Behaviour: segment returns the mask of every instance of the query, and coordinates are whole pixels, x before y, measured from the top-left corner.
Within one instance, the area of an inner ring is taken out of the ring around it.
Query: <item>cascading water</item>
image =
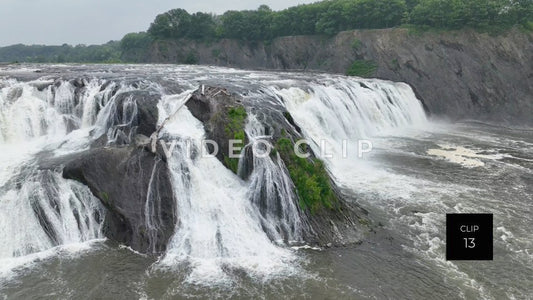
[[[0,297],[36,298],[46,293],[61,298],[83,297],[104,298],[111,292],[130,298],[220,297],[225,298],[420,298],[431,293],[449,298],[523,299],[529,297],[528,285],[532,280],[531,247],[531,132],[467,124],[450,126],[427,121],[422,105],[407,84],[323,74],[262,72],[197,66],[63,66],[1,67],[0,72],[20,79],[0,79],[0,273],[68,247],[56,247],[101,238],[103,210],[86,186],[61,178],[61,162],[94,145],[89,153],[133,149],[151,159],[146,140],[137,134],[146,118],[134,116],[147,111],[141,99],[157,100],[165,93],[159,107],[160,123],[184,103],[191,90],[203,85],[223,88],[232,95],[239,94],[246,111],[247,154],[256,140],[265,140],[259,150],[286,133],[289,138],[306,138],[315,154],[322,158],[339,192],[368,211],[371,224],[382,224],[358,247],[310,249],[300,243],[315,242],[307,227],[337,234],[323,225],[339,215],[333,213],[318,220],[300,209],[287,168],[276,152],[268,157],[240,160],[238,177],[216,158],[201,156],[206,147],[200,142],[212,129],[203,126],[184,105],[160,130],[159,140],[167,141],[170,155],[161,158],[161,146],[156,152],[156,162],[143,165],[134,160],[129,165],[150,182],[142,186],[143,205],[130,207],[140,224],[137,233],[149,241],[143,251],[161,251],[149,242],[173,235],[164,253],[154,265],[154,273],[145,271],[156,259],[127,251],[122,247],[106,247],[76,258],[44,260],[17,273],[17,280],[0,280]],[[494,262],[466,264],[445,261],[445,213],[471,213],[488,212],[494,214]],[[374,150],[359,159],[357,140],[365,139],[374,143]],[[174,198],[171,214],[160,203]],[[56,79],[58,75],[79,79],[69,81]],[[364,218],[347,226],[364,226]],[[172,189],[175,197],[158,189]],[[324,143],[327,156],[320,155]]]
[[[160,117],[169,115],[178,107],[178,112],[170,118],[161,134],[166,140],[178,140],[169,163],[173,179],[179,219],[175,234],[161,263],[163,265],[187,264],[192,269],[188,279],[193,282],[204,282],[222,280],[227,277],[227,268],[243,268],[252,273],[259,270],[271,272],[284,266],[291,257],[291,253],[274,243],[301,242],[306,225],[297,206],[293,185],[279,154],[263,156],[259,154],[268,146],[272,147],[266,126],[255,114],[249,113],[245,130],[250,142],[242,151],[250,151],[256,141],[261,140],[252,161],[253,169],[245,182],[226,169],[215,157],[205,157],[205,146],[201,142],[205,136],[202,124],[182,105],[188,94],[169,97],[160,106]],[[263,88],[293,115],[297,121],[303,123],[304,136],[314,142],[314,151],[319,154],[320,139],[326,138],[331,145],[335,145],[337,140],[367,137],[386,129],[422,124],[427,120],[421,105],[407,85],[370,80],[363,82],[345,79],[328,86],[309,84],[306,91],[298,88],[285,89],[268,86]],[[243,158],[239,167],[243,169]],[[255,264],[262,267],[251,267]],[[312,122],[309,127],[306,122]]]
[[[273,159],[270,155],[264,155],[268,148],[273,149],[274,147],[270,141],[271,137],[266,134],[265,127],[254,114],[248,116],[248,122],[245,129],[247,135],[250,142],[245,148],[244,151],[251,147],[253,152],[255,147],[257,153],[252,155],[253,165],[253,170],[249,180],[248,196],[259,212],[263,229],[269,235],[271,239],[280,243],[284,241],[290,242],[302,242],[304,225],[297,206],[296,196],[293,191],[293,185],[286,168],[278,153]],[[245,161],[241,159],[241,164]]]
[[[176,231],[160,264],[164,266],[185,265],[192,269],[187,281],[194,283],[202,283],[223,282],[228,279],[227,271],[243,269],[251,274],[262,275],[278,274],[289,271],[290,262],[296,259],[290,251],[273,244],[261,226],[260,217],[256,209],[249,200],[248,193],[250,186],[226,168],[214,157],[203,155],[206,151],[203,142],[205,134],[202,123],[193,117],[186,107],[182,107],[167,123],[161,135],[168,139],[180,141],[173,152],[169,162],[177,204],[179,220]],[[162,116],[168,115],[181,105],[179,100],[172,103],[162,103],[160,110]]]
[[[310,84],[307,91],[299,88],[293,88],[283,89],[273,88],[273,93],[280,97],[288,110],[304,129],[306,136],[320,145],[319,141],[325,139],[333,145],[339,145],[338,141],[364,139],[387,130],[398,128],[421,126],[427,122],[426,115],[420,102],[415,96],[411,88],[407,84],[376,80],[339,79],[326,86],[317,84]]]
[[[253,169],[245,181],[227,170],[216,158],[202,155],[206,147],[201,142],[205,135],[202,125],[182,104],[189,92],[180,95],[164,97],[159,106],[160,123],[170,116],[160,134],[164,139],[180,141],[171,152],[168,162],[177,204],[178,221],[174,235],[159,265],[185,265],[191,269],[189,280],[195,282],[225,280],[229,269],[244,269],[250,273],[263,274],[286,272],[296,256],[282,245],[303,242],[303,233],[308,229],[299,209],[293,185],[286,168],[279,155],[261,157],[256,155],[252,160]],[[137,101],[130,92],[137,88],[101,80],[82,80],[82,82],[56,82],[45,89],[38,90],[39,84],[21,84],[15,81],[5,82],[1,98],[2,146],[20,149],[20,143],[32,143],[27,153],[16,153],[20,160],[7,159],[3,164],[7,168],[2,177],[3,186],[11,200],[1,200],[3,205],[16,203],[26,216],[27,229],[19,241],[10,241],[17,226],[4,226],[13,229],[2,236],[3,247],[2,256],[20,256],[44,250],[57,245],[88,240],[102,237],[100,230],[102,211],[94,197],[81,185],[62,179],[60,175],[52,171],[39,171],[34,162],[34,156],[45,149],[57,155],[78,152],[89,147],[91,139],[106,135],[109,143],[132,143],[137,121]],[[336,140],[362,138],[386,129],[425,122],[425,116],[420,104],[406,85],[385,82],[342,79],[326,86],[310,82],[301,88],[282,88],[265,81],[262,89],[290,112],[302,127],[304,136],[312,140],[313,150],[319,154],[320,139],[326,138],[336,154],[341,152]],[[258,139],[272,147],[267,133],[269,124],[254,114],[249,113],[245,130],[250,143],[243,151],[250,151]],[[158,229],[156,191],[152,191],[149,183],[146,205],[142,208],[147,236],[156,236]],[[154,89],[149,82],[138,89]],[[26,195],[16,201],[12,199],[17,193]],[[193,81],[180,79],[188,86],[194,86]],[[15,185],[20,179],[26,182],[22,187]],[[5,222],[13,225],[17,223],[6,217]],[[9,120],[19,120],[16,124]],[[171,115],[178,108],[178,113]]]
[[[62,178],[60,170],[41,168],[37,160],[44,156],[51,157],[79,152],[86,149],[90,143],[90,131],[93,129],[98,115],[102,120],[110,118],[105,109],[112,98],[113,85],[102,88],[104,82],[95,79],[84,83],[85,89],[76,89],[69,81],[38,81],[26,83],[20,83],[14,80],[5,80],[0,83],[2,88],[0,94],[0,150],[3,154],[0,163],[0,259],[3,271],[31,260],[33,255],[60,245],[74,244],[103,238],[102,227],[104,212],[99,202],[91,193],[88,188],[76,182]]]
[[[438,235],[443,226],[436,221],[447,213],[455,211],[460,212],[465,209],[457,209],[465,203],[446,203],[453,194],[452,199],[458,199],[469,192],[469,187],[453,184],[442,184],[399,174],[395,171],[387,170],[380,162],[373,159],[365,159],[360,156],[357,142],[361,139],[382,142],[380,146],[390,151],[394,144],[383,140],[391,137],[398,138],[405,136],[409,139],[417,139],[415,132],[419,134],[432,126],[427,120],[422,105],[409,86],[402,83],[395,83],[378,80],[339,80],[327,86],[312,84],[305,89],[295,88],[271,88],[270,90],[286,107],[310,143],[311,148],[317,153],[323,153],[322,158],[326,163],[328,170],[338,186],[351,192],[372,200],[360,200],[367,207],[379,206],[385,212],[391,227],[401,227],[409,239],[406,244],[412,241],[415,245],[403,246],[408,250],[432,262],[451,278],[464,283],[460,285],[459,292],[462,296],[475,292],[482,298],[491,298],[483,285],[452,263],[445,259],[443,238]],[[415,206],[419,209],[417,205],[430,212],[411,214],[405,212],[404,207]]]
[[[416,97],[410,87],[405,84],[378,80],[352,79],[339,79],[334,82],[328,82],[328,85],[310,84],[306,90],[298,88],[271,88],[270,91],[283,103],[303,132],[314,152],[321,154],[337,184],[341,186],[355,177],[364,177],[365,172],[372,172],[360,157],[359,141],[389,132],[396,132],[409,128],[421,128],[427,124],[426,116],[421,103]]]

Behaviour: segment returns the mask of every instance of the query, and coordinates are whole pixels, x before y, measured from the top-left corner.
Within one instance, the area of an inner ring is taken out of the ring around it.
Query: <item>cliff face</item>
[[[502,35],[494,36],[467,30],[439,33],[431,32],[415,33],[405,29],[386,29],[381,30],[363,30],[342,32],[333,37],[311,36],[298,36],[278,38],[269,43],[257,42],[245,42],[225,39],[209,44],[190,40],[160,41],[153,44],[146,58],[146,62],[161,63],[194,63],[254,69],[299,70],[344,73],[355,60],[374,61],[378,66],[372,77],[405,82],[412,86],[431,114],[452,119],[473,119],[522,125],[533,125],[533,34],[514,30]]]

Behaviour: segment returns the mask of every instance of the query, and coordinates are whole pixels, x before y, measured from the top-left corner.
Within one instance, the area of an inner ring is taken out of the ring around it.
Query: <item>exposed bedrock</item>
[[[67,164],[64,169],[63,174],[65,178],[76,180],[88,186],[93,194],[103,203],[107,210],[105,221],[105,234],[109,238],[129,246],[138,251],[145,253],[159,253],[165,250],[167,242],[173,233],[177,218],[174,198],[166,164],[150,152],[142,148],[130,147],[95,148]]]
[[[254,69],[319,71],[344,74],[355,61],[371,61],[377,64],[377,69],[371,76],[410,84],[431,114],[456,120],[472,119],[521,125],[533,125],[533,33],[521,31],[517,29],[495,36],[470,30],[439,32],[419,32],[401,28],[390,29],[345,31],[332,37],[322,36],[294,36],[277,38],[267,43],[259,42],[247,42],[225,39],[211,43],[187,40],[155,41],[143,61],[163,63],[183,63],[185,57],[191,53],[195,55],[199,64],[215,65]]]
[[[148,150],[149,135],[156,130],[158,116],[157,105],[161,96],[143,91],[132,91],[118,94],[110,105],[111,110],[105,125],[105,133],[94,141],[90,150],[63,159],[63,177],[81,182],[89,187],[91,191],[102,203],[106,207],[105,235],[111,239],[132,247],[135,250],[145,253],[160,253],[164,251],[169,240],[173,233],[177,221],[175,201],[168,168],[163,156]]]

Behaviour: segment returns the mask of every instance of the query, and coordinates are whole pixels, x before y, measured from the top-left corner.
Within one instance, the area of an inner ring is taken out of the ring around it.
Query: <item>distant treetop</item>
[[[475,28],[492,26],[505,27],[521,24],[532,26],[528,22],[533,21],[533,0],[330,0],[292,7],[279,11],[273,11],[266,5],[262,5],[256,10],[228,11],[221,15],[200,13],[190,14],[182,9],[174,9],[158,15],[147,31],[155,39],[184,38],[199,39],[230,38],[246,40],[268,40],[279,36],[321,34],[332,35],[344,30],[388,28],[408,24],[447,29],[459,29],[465,27]]]

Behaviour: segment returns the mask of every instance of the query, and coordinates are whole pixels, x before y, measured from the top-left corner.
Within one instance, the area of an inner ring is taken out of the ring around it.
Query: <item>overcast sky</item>
[[[233,0],[229,1],[211,0],[197,0],[193,1],[177,0],[0,0],[0,47],[17,43],[59,45],[64,43],[75,44],[100,44],[112,40],[119,40],[125,33],[132,32],[145,31],[156,15],[174,8],[183,8],[191,13],[199,11],[219,14],[227,10],[254,9],[263,4],[269,5],[272,9],[276,10],[303,3],[311,3],[317,0],[263,0],[259,1]]]

